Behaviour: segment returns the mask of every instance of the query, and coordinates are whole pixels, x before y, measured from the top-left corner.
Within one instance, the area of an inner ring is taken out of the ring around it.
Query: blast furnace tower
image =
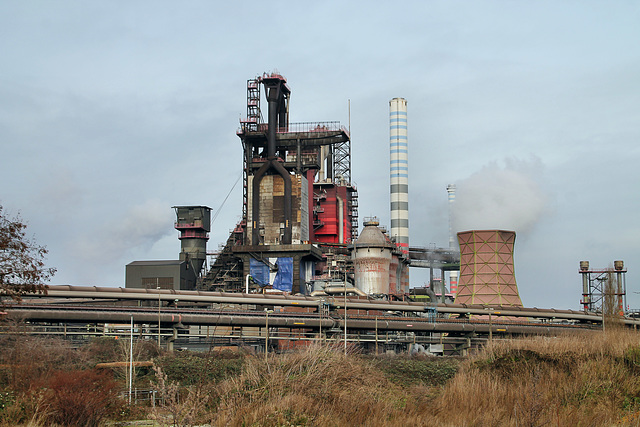
[[[357,190],[351,183],[350,137],[348,130],[337,122],[319,122],[289,123],[289,102],[291,91],[285,78],[277,73],[266,74],[247,81],[247,117],[239,122],[241,126],[237,133],[242,143],[243,154],[243,209],[242,220],[233,231],[225,247],[216,260],[206,279],[205,288],[229,291],[245,289],[245,280],[248,276],[261,287],[294,293],[307,293],[313,277],[322,275],[330,252],[332,260],[347,253],[347,245],[357,238]],[[262,120],[261,99],[261,87],[268,104],[267,123]]]

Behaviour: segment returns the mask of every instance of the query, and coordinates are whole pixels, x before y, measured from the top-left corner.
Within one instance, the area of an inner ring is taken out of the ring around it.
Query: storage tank
[[[362,232],[354,245],[354,264],[355,284],[357,288],[369,295],[376,294],[389,294],[389,269],[392,255],[392,251],[395,247],[378,227],[379,223],[376,219],[370,219],[364,221],[364,228]]]

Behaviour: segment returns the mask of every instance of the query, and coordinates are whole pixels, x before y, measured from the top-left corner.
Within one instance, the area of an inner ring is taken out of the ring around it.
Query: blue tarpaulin
[[[278,270],[275,278],[272,284],[274,289],[281,290],[287,292],[292,292],[293,276],[293,258],[289,257],[285,257],[281,258],[277,258],[276,265],[278,265]]]
[[[269,266],[262,262],[252,258],[250,260],[250,274],[254,281],[262,286],[271,285],[276,289],[288,292],[292,292],[293,278],[293,258],[289,257],[284,257],[275,259],[275,263],[278,267],[278,271],[274,274],[270,272]]]
[[[261,286],[265,286],[269,284],[269,267],[262,262],[252,258],[250,260],[250,275],[256,283],[260,284]]]

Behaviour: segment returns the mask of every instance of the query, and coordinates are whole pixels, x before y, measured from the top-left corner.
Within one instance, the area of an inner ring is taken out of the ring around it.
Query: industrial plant
[[[389,171],[390,229],[386,229],[376,217],[360,219],[358,211],[358,191],[352,180],[350,130],[336,121],[290,123],[291,91],[286,79],[278,73],[267,73],[246,82],[246,116],[240,120],[237,135],[242,156],[242,194],[241,219],[216,251],[207,248],[211,226],[211,208],[205,205],[173,206],[181,251],[175,260],[137,260],[126,265],[126,288],[51,286],[46,297],[34,297],[26,304],[10,308],[9,314],[25,317],[48,333],[56,333],[64,324],[64,335],[121,334],[124,321],[137,324],[139,333],[165,347],[203,348],[241,346],[259,351],[283,351],[315,341],[333,341],[358,346],[364,351],[422,351],[434,354],[464,354],[496,335],[556,334],[601,327],[613,294],[615,310],[625,324],[636,328],[639,322],[627,315],[623,262],[616,261],[614,270],[590,270],[588,262],[581,262],[583,311],[528,308],[522,303],[516,282],[513,256],[516,232],[508,230],[470,230],[454,233],[450,214],[448,248],[424,248],[409,242],[409,157],[408,108],[406,98],[393,98],[389,103]],[[429,268],[429,281],[422,287],[409,287],[410,269]],[[455,184],[446,188],[450,213],[456,196]],[[62,308],[67,301],[83,301],[82,307]],[[76,333],[67,329],[67,322],[84,325]]]
[[[351,179],[351,143],[349,131],[338,122],[317,122],[291,123],[289,119],[291,90],[282,74],[271,73],[247,81],[246,113],[237,132],[243,153],[243,189],[242,220],[235,226],[222,250],[212,253],[213,261],[208,269],[205,261],[207,234],[210,229],[210,208],[203,206],[176,206],[176,227],[182,247],[179,262],[169,261],[164,266],[155,262],[136,261],[127,266],[127,288],[194,290],[229,292],[261,292],[312,295],[342,293],[394,300],[405,300],[409,294],[409,265],[407,101],[399,97],[390,101],[390,184],[391,228],[388,233],[375,218],[368,218],[359,237],[358,192]],[[447,251],[445,257],[449,268],[457,268],[458,257],[456,251]],[[170,278],[159,273],[169,265],[190,277],[184,278],[176,273]],[[421,259],[428,258],[427,250],[416,249]],[[266,122],[263,118],[263,91],[266,102]]]

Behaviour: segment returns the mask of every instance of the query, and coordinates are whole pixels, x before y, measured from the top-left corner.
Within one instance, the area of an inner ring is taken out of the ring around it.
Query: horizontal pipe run
[[[68,285],[57,285],[48,287],[47,295],[32,295],[41,298],[80,298],[103,299],[152,300],[174,301],[176,299],[186,302],[223,303],[282,306],[318,307],[320,303],[319,298],[305,296],[249,294],[193,291],[97,287],[72,286]],[[544,319],[571,320],[601,323],[602,319],[600,314],[579,311],[517,307],[499,307],[471,306],[456,304],[437,304],[437,313],[468,315],[488,316],[490,312],[493,316],[522,317]],[[347,298],[347,305],[348,309],[412,312],[424,312],[432,309],[432,305],[417,302],[370,300]],[[344,297],[324,297],[326,302],[335,306],[344,306]],[[630,326],[640,326],[640,320],[630,319],[623,319],[623,323]]]
[[[570,330],[575,331],[582,328],[568,325],[533,324],[529,325],[501,323],[495,322],[491,325],[484,323],[435,322],[417,318],[413,319],[369,319],[347,318],[347,325],[350,330],[406,331],[442,333],[451,332],[469,334],[487,334],[490,328],[494,333],[514,334],[556,335]],[[101,323],[128,323],[133,315],[135,324],[157,325],[159,317],[157,313],[139,311],[134,309],[117,311],[110,311],[80,308],[43,307],[29,308],[15,306],[8,309],[8,318],[26,320],[34,322],[78,322]],[[266,315],[246,315],[230,313],[195,314],[170,312],[160,314],[160,323],[167,325],[207,325],[249,327],[266,327]],[[298,317],[294,315],[270,314],[269,319],[269,327],[296,329],[319,329],[328,330],[332,329],[341,330],[344,326],[343,319]]]

